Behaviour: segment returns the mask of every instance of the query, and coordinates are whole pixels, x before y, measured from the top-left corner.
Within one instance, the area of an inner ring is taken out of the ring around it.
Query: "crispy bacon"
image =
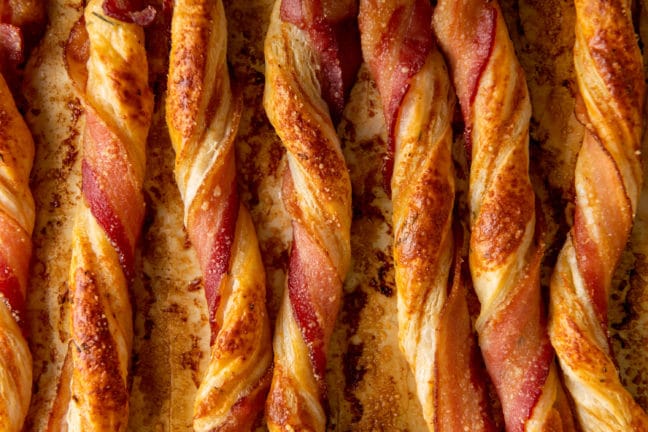
[[[578,268],[582,276],[598,320],[603,329],[607,329],[607,317],[609,282],[618,259],[622,252],[632,223],[632,213],[630,200],[625,191],[620,173],[611,155],[592,134],[588,134],[585,139],[579,157],[583,160],[579,165],[580,178],[596,181],[595,193],[600,203],[596,220],[600,222],[601,240],[593,239],[589,223],[583,213],[582,205],[577,206],[571,236],[577,251]],[[605,248],[600,246],[604,240]]]
[[[574,60],[579,94],[575,111],[586,130],[577,158],[574,175],[576,209],[574,223],[556,263],[551,281],[550,299],[552,311],[549,324],[550,337],[560,362],[566,388],[571,392],[574,409],[583,430],[648,431],[648,415],[623,385],[611,352],[607,331],[607,306],[614,273],[627,241],[638,204],[642,182],[641,148],[644,131],[646,86],[641,52],[632,22],[630,1],[575,0],[576,14]]]
[[[25,324],[21,318],[24,317],[25,299],[25,294],[27,290],[25,275],[27,274],[31,252],[31,244],[29,235],[11,218],[0,211],[0,243],[3,247],[0,251],[0,293],[4,301],[8,303],[12,312],[21,326]]]
[[[378,52],[371,57],[371,69],[376,76],[376,80],[382,99],[383,109],[388,135],[388,147],[387,156],[383,170],[385,189],[390,192],[390,183],[393,170],[393,160],[395,149],[394,129],[398,111],[401,105],[402,100],[409,88],[409,81],[422,67],[430,51],[435,45],[431,28],[432,9],[428,0],[416,0],[411,8],[404,6],[399,7],[390,17],[378,46]]]
[[[546,330],[546,321],[544,308],[538,308],[536,285],[538,280],[541,260],[541,254],[538,253],[525,272],[523,280],[519,281],[519,291],[508,301],[509,307],[503,308],[500,313],[496,314],[485,324],[484,329],[480,334],[481,348],[491,377],[505,408],[507,431],[514,432],[524,432],[526,422],[530,417],[542,393],[543,386],[547,379],[553,357],[553,351]],[[526,365],[523,371],[518,365]],[[515,382],[515,386],[510,385]]]
[[[14,25],[5,23],[0,23],[0,53],[2,56],[2,71],[3,73],[11,68],[16,68],[24,61],[23,51],[24,45],[22,32],[20,28]]]
[[[82,15],[74,24],[72,28],[64,49],[64,56],[65,66],[69,76],[75,86],[79,89],[84,89],[87,82],[88,74],[86,65],[89,58],[89,52],[90,44],[84,18]]]
[[[72,252],[69,279],[71,306],[69,328],[71,340],[71,374],[63,373],[50,420],[59,428],[81,430],[126,430],[128,415],[128,365],[133,334],[130,312],[129,289],[135,278],[135,251],[144,215],[144,200],[141,190],[144,179],[145,157],[145,144],[152,114],[153,98],[147,83],[147,65],[142,28],[107,19],[102,9],[102,0],[90,0],[85,8],[84,17],[75,24],[65,47],[64,58],[69,75],[85,110],[85,124],[82,143],[81,184],[82,200],[79,205],[72,236]],[[118,34],[129,54],[122,56],[110,42],[110,34]],[[91,79],[106,76],[119,79]],[[97,98],[97,93],[110,96]],[[98,61],[89,63],[89,57]]]
[[[357,9],[354,2],[338,2],[337,6],[323,5],[322,0],[282,0],[280,14],[282,20],[291,23],[308,32],[313,45],[320,56],[322,73],[319,78],[322,86],[322,94],[329,107],[332,116],[335,122],[339,121],[343,112],[345,98],[349,91],[362,60],[356,19]]]
[[[86,129],[84,137],[84,158],[82,162],[82,191],[89,208],[99,224],[103,227],[113,246],[117,250],[121,266],[129,284],[134,280],[134,252],[138,235],[138,230],[144,215],[144,202],[138,186],[134,182],[131,168],[125,159],[127,155],[122,150],[122,143],[94,111],[91,106],[87,106]],[[122,181],[113,181],[119,177]],[[121,221],[130,221],[126,225]]]
[[[212,332],[212,344],[218,332],[218,324],[216,318],[216,313],[220,304],[220,286],[222,278],[227,272],[229,268],[239,208],[239,199],[236,184],[234,180],[226,200],[222,204],[222,212],[217,220],[215,212],[205,213],[205,217],[210,219],[205,226],[215,226],[214,232],[216,233],[209,246],[209,252],[205,255],[200,249],[201,241],[196,242],[198,253],[201,259],[207,258],[207,262],[203,265],[205,277],[204,286]],[[213,208],[218,208],[216,204]]]
[[[153,22],[156,16],[157,12],[152,5],[145,5],[145,0],[105,0],[103,4],[103,9],[106,15],[127,23],[133,23],[142,26],[148,26]]]
[[[326,265],[327,259],[322,250],[317,246],[304,228],[294,222],[293,227],[294,242],[290,257],[288,275],[288,284],[289,296],[294,313],[308,347],[311,361],[315,376],[324,395],[324,382],[326,363],[325,329],[330,333],[335,321],[336,304],[339,304],[339,294],[330,289],[331,283],[337,279],[335,270]]]

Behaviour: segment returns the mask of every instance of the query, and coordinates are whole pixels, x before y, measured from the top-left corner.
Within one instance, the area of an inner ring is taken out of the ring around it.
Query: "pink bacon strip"
[[[166,118],[176,155],[175,176],[184,202],[186,227],[202,270],[211,330],[211,347],[210,358],[195,399],[193,426],[195,431],[251,431],[260,418],[271,379],[272,353],[270,324],[266,309],[265,275],[254,228],[249,212],[240,201],[237,189],[234,143],[242,109],[241,101],[232,94],[226,58],[227,42],[227,25],[222,2],[209,0],[177,0],[173,12],[171,37],[172,43],[166,105]]]
[[[71,295],[70,330],[71,341],[61,374],[58,391],[48,423],[48,431],[124,431],[128,423],[128,377],[132,336],[132,317],[129,288],[135,278],[135,252],[144,215],[144,200],[141,192],[145,166],[145,145],[153,109],[153,96],[149,88],[143,30],[139,26],[115,20],[105,14],[103,0],[91,0],[86,6],[84,17],[73,27],[65,51],[66,67],[85,109],[85,127],[82,144],[81,181],[82,198],[75,219],[69,281]],[[112,42],[111,36],[120,38],[119,47]]]
[[[240,205],[236,183],[231,182],[228,190],[222,192],[221,198],[215,197],[208,199],[205,209],[201,209],[191,216],[189,224],[192,243],[197,251],[201,266],[204,270],[204,286],[207,302],[212,333],[212,343],[219,330],[219,326],[216,316],[221,301],[220,286],[223,278],[230,268],[230,264],[237,220]],[[212,231],[216,235],[209,235]]]
[[[461,273],[461,247],[455,245],[453,232],[454,176],[452,157],[452,119],[455,101],[445,64],[436,46],[432,29],[432,8],[428,0],[388,1],[361,0],[360,23],[364,53],[383,99],[382,104],[388,132],[388,146],[397,163],[390,179],[393,190],[394,253],[398,294],[398,316],[400,345],[416,379],[418,395],[429,431],[459,430],[494,431],[494,425],[489,417],[487,397],[484,381],[472,360],[478,356]]]
[[[288,271],[287,287],[277,322],[275,337],[275,356],[273,380],[267,404],[268,427],[274,431],[299,429],[324,430],[326,423],[326,387],[325,382],[326,352],[339,307],[342,286],[350,261],[350,181],[333,123],[341,116],[346,96],[361,60],[356,20],[357,4],[351,1],[285,0],[275,5],[265,45],[266,63],[266,81],[264,105],[270,119],[287,150],[290,169],[285,176],[283,192],[284,200],[293,220],[293,242]],[[300,73],[309,68],[302,62],[313,62],[311,53],[315,53],[315,65],[308,65],[318,71],[316,84]]]
[[[349,14],[346,2],[328,2],[320,0],[282,0],[280,8],[280,17],[285,22],[293,24],[308,33],[315,50],[319,54],[322,72],[319,78],[322,88],[322,96],[328,105],[333,119],[339,121],[345,104],[345,98],[349,91],[361,62],[361,56],[360,47],[357,41],[359,37],[355,14]]]
[[[545,308],[541,299],[539,274],[542,252],[536,227],[534,194],[529,177],[528,133],[531,107],[523,72],[518,62],[497,2],[481,0],[442,0],[437,3],[434,21],[440,44],[450,64],[466,127],[466,140],[471,158],[469,202],[471,211],[471,243],[469,259],[474,286],[481,303],[481,312],[476,325],[486,366],[502,404],[507,432],[517,432],[536,430],[573,430],[573,420],[556,373],[552,350],[546,330]]]

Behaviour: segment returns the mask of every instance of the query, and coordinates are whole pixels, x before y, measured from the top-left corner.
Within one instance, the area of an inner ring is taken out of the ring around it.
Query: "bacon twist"
[[[0,345],[0,431],[21,431],[28,410],[31,397],[32,375],[32,358],[25,335],[25,308],[29,268],[32,247],[31,238],[35,220],[34,202],[29,186],[29,177],[34,157],[34,143],[27,125],[18,111],[12,92],[19,96],[17,68],[35,43],[43,27],[44,4],[38,0],[9,1],[3,0],[0,4],[0,109],[0,246]],[[24,38],[25,32],[29,38],[26,45]]]
[[[539,281],[539,270],[542,248],[539,244],[536,223],[534,194],[528,174],[529,157],[528,146],[531,105],[523,72],[516,58],[499,5],[495,1],[477,0],[440,0],[436,8],[434,20],[437,35],[450,64],[466,127],[466,142],[472,156],[469,189],[469,204],[471,212],[471,235],[469,261],[475,289],[481,303],[481,311],[476,325],[486,366],[502,404],[507,431],[573,430],[573,420],[557,375],[547,331]]]
[[[288,169],[284,181],[283,191],[284,201],[292,218],[293,238],[286,288],[277,320],[274,343],[275,355],[273,380],[266,407],[269,430],[301,430],[324,431],[326,424],[326,353],[339,308],[342,287],[350,262],[351,191],[349,176],[331,117],[339,118],[343,109],[345,94],[361,60],[355,18],[358,6],[352,1],[335,1],[283,0],[275,3],[265,44],[266,74],[264,105],[269,118],[287,151]]]
[[[34,203],[29,187],[29,177],[34,155],[34,144],[30,133],[14,102],[10,91],[2,75],[0,75],[0,243],[0,318],[0,431],[20,431],[27,413],[31,396],[32,374],[32,360],[28,345],[23,333],[24,327],[25,298],[27,290],[29,263],[31,255],[31,235],[34,225],[35,214]]]
[[[212,343],[210,361],[196,398],[194,408],[194,430],[199,431],[242,431],[251,429],[262,410],[270,383],[272,358],[271,333],[266,307],[265,275],[254,228],[249,213],[240,201],[237,193],[234,142],[240,116],[241,105],[232,96],[226,60],[227,28],[222,2],[210,0],[177,0],[174,7],[172,26],[172,41],[166,117],[176,155],[175,174],[185,205],[185,224],[201,265],[212,333]]]
[[[71,304],[70,345],[62,371],[57,398],[50,417],[49,430],[98,431],[125,431],[128,421],[128,391],[127,380],[133,334],[129,287],[135,276],[135,251],[144,214],[144,200],[141,192],[145,169],[145,145],[153,108],[153,96],[149,89],[143,29],[138,25],[115,20],[104,13],[101,0],[91,0],[86,6],[83,20],[74,27],[65,51],[68,70],[85,108],[86,118],[82,151],[82,200],[78,206],[74,228],[69,283]]]
[[[362,0],[360,4],[360,24],[364,56],[370,67],[382,98],[383,110],[387,125],[389,149],[395,154],[391,187],[393,204],[394,250],[398,304],[399,342],[416,379],[418,395],[430,431],[472,430],[476,431],[495,430],[488,416],[486,392],[473,363],[475,350],[471,319],[468,312],[465,287],[461,280],[461,257],[456,255],[452,225],[455,194],[455,184],[452,157],[452,122],[455,100],[445,63],[436,46],[431,26],[432,8],[428,0],[402,0],[390,1]],[[453,274],[453,260],[457,263]]]
[[[580,96],[578,115],[586,130],[575,168],[576,207],[573,225],[557,262],[551,282],[550,308],[550,336],[558,356],[566,385],[574,401],[576,414],[584,431],[648,431],[648,417],[622,385],[611,353],[607,330],[607,309],[613,273],[627,241],[635,214],[642,178],[640,157],[645,89],[641,55],[633,28],[629,1],[576,0],[576,38],[574,50],[574,60]]]

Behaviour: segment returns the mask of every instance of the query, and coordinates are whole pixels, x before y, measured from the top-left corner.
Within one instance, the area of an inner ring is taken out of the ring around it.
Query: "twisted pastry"
[[[418,395],[429,431],[470,430],[474,431],[495,430],[486,410],[487,403],[485,389],[472,362],[475,352],[472,327],[465,296],[465,287],[461,280],[460,256],[456,256],[452,227],[455,185],[451,151],[452,143],[451,123],[456,103],[444,61],[435,45],[431,24],[432,8],[428,0],[400,0],[390,1],[362,0],[360,4],[360,23],[363,51],[381,95],[388,132],[388,143],[395,162],[391,184],[393,207],[394,250],[398,305],[399,342],[416,380]],[[456,265],[454,275],[452,269],[456,257]]]
[[[6,82],[0,74],[0,121],[1,125],[0,140],[0,246],[0,320],[0,431],[20,431],[27,413],[31,396],[32,374],[32,358],[23,333],[25,305],[31,250],[31,235],[34,225],[35,214],[34,203],[29,187],[29,176],[34,155],[34,144],[28,128],[17,109]]]
[[[481,303],[480,315],[476,323],[481,348],[488,372],[495,386],[502,405],[507,431],[573,430],[573,421],[558,378],[553,360],[553,353],[546,330],[546,320],[540,291],[539,270],[542,248],[538,243],[533,192],[528,173],[529,156],[528,143],[531,106],[523,72],[516,58],[499,5],[495,1],[477,0],[440,0],[436,8],[434,22],[439,41],[449,61],[465,123],[467,146],[472,154],[469,190],[469,202],[471,213],[471,233],[469,262],[475,289]]]
[[[327,348],[339,308],[342,285],[350,264],[351,188],[348,173],[331,117],[339,118],[343,109],[345,94],[360,62],[359,42],[355,20],[357,9],[354,1],[283,0],[275,3],[265,44],[266,74],[264,105],[269,118],[287,151],[288,169],[284,178],[283,194],[285,204],[292,218],[293,240],[289,263],[287,286],[277,320],[274,343],[275,358],[272,384],[267,404],[267,417],[270,430],[301,430],[324,431],[326,424],[326,398],[325,377]]]
[[[586,130],[575,168],[576,206],[573,225],[557,262],[551,282],[550,309],[550,335],[561,365],[565,383],[574,401],[576,414],[584,431],[648,431],[648,417],[621,384],[610,349],[607,331],[607,307],[613,273],[628,238],[637,206],[642,177],[640,158],[640,146],[642,135],[645,86],[641,55],[633,28],[629,1],[576,0],[576,40],[574,50],[574,60],[580,95],[581,110],[578,114]]]
[[[153,107],[152,94],[148,87],[147,67],[143,30],[139,25],[120,21],[106,14],[100,0],[91,0],[86,6],[84,19],[75,26],[66,49],[68,71],[78,90],[86,112],[82,152],[82,199],[78,207],[74,226],[69,282],[71,303],[70,344],[49,426],[49,430],[95,431],[121,431],[126,429],[128,418],[128,393],[127,380],[132,340],[132,315],[129,296],[129,284],[134,280],[135,250],[144,213],[144,201],[141,191],[145,169],[145,145]]]
[[[232,97],[226,60],[227,28],[222,2],[218,0],[177,0],[174,7],[172,26],[172,43],[166,116],[176,156],[175,172],[178,185],[185,204],[185,224],[201,265],[212,333],[212,343],[210,361],[196,398],[194,408],[194,429],[198,431],[249,431],[262,410],[270,383],[272,355],[270,326],[266,309],[265,274],[251,217],[239,200],[236,183],[234,143],[241,107]]]

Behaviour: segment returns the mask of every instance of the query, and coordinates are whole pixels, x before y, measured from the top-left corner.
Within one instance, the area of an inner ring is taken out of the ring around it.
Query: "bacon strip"
[[[25,301],[21,286],[12,269],[5,263],[5,257],[2,257],[0,264],[0,293],[2,297],[2,300],[6,301],[6,305],[14,314],[17,322],[22,326],[23,324],[20,317],[24,316]]]
[[[363,50],[383,100],[383,111],[387,127],[390,152],[395,152],[394,175],[390,179],[393,190],[394,253],[398,296],[398,316],[400,345],[416,380],[418,395],[429,431],[458,430],[488,431],[495,429],[488,415],[486,388],[470,362],[474,355],[475,346],[461,273],[461,247],[455,245],[452,227],[455,185],[452,157],[452,119],[455,101],[445,64],[435,45],[431,28],[432,8],[427,0],[377,2],[373,0],[362,0],[360,18]]]
[[[24,59],[24,43],[21,29],[17,26],[6,23],[0,23],[0,71],[9,83],[14,84],[10,87],[15,87],[18,83],[18,73],[19,65],[23,63]]]
[[[411,79],[423,66],[428,54],[434,45],[433,34],[431,30],[431,7],[427,1],[414,1],[409,9],[404,6],[397,7],[391,15],[383,17],[387,24],[380,36],[380,40],[372,41],[376,51],[368,60],[383,100],[383,111],[387,128],[388,143],[387,154],[383,168],[385,191],[391,192],[391,181],[393,169],[395,146],[395,130],[398,111],[409,88]],[[373,13],[381,13],[378,5],[372,5],[379,11]]]
[[[265,45],[266,75],[264,105],[269,118],[287,151],[289,169],[284,178],[283,197],[293,222],[293,242],[288,272],[288,280],[275,331],[275,358],[272,385],[267,403],[268,426],[270,430],[303,430],[324,431],[326,424],[326,387],[324,381],[327,348],[339,308],[342,284],[349,267],[350,257],[351,191],[350,181],[333,122],[342,112],[345,93],[360,61],[355,20],[358,5],[352,1],[313,1],[285,0],[276,4],[272,14]],[[307,70],[321,70],[315,83]],[[344,39],[336,26],[349,26]],[[314,60],[312,52],[320,54]]]
[[[564,375],[564,380],[574,402],[577,417],[583,430],[616,430],[639,431],[648,430],[648,416],[621,383],[608,341],[607,312],[613,273],[629,236],[641,187],[642,175],[640,156],[646,88],[641,54],[633,28],[630,1],[576,0],[576,41],[574,51],[574,61],[580,96],[579,118],[587,128],[576,164],[575,175],[576,206],[574,224],[559,256],[551,282],[551,306],[550,335]]]
[[[358,29],[356,21],[357,5],[348,1],[342,1],[337,4],[320,0],[282,0],[280,8],[280,16],[282,21],[293,24],[308,33],[311,42],[320,57],[321,74],[319,78],[322,88],[322,96],[331,110],[331,115],[336,123],[341,117],[345,102],[362,59],[360,49]]]
[[[99,177],[86,158],[82,162],[82,192],[87,202],[91,212],[106,233],[113,247],[116,249],[121,267],[128,282],[132,284],[134,277],[134,247],[128,239],[124,228],[113,206],[116,202],[109,200],[102,183],[110,179]],[[143,212],[139,212],[135,220],[137,224],[141,224]],[[137,192],[132,186],[126,189],[130,192]],[[143,209],[143,200],[140,199],[139,208]]]
[[[75,220],[69,283],[72,301],[70,328],[71,341],[66,370],[62,376],[55,405],[49,421],[50,430],[124,431],[128,423],[128,390],[127,383],[132,337],[132,315],[130,304],[129,286],[135,278],[135,253],[144,214],[144,200],[141,192],[145,166],[145,145],[153,109],[153,97],[148,85],[147,65],[143,31],[140,27],[113,20],[104,13],[101,0],[91,0],[86,7],[84,17],[73,29],[65,51],[66,67],[85,109],[86,119],[82,151],[82,199]],[[113,44],[111,37],[118,35],[121,44]]]
[[[222,279],[227,272],[230,263],[233,243],[235,239],[235,231],[239,208],[239,201],[236,184],[230,185],[230,191],[222,204],[223,208],[220,220],[210,220],[203,222],[204,228],[203,232],[209,232],[211,227],[216,227],[215,231],[216,235],[212,241],[212,245],[206,249],[211,251],[209,261],[204,265],[205,269],[205,278],[204,285],[213,337],[218,333],[218,324],[216,320],[216,313],[220,303],[220,286]],[[203,242],[196,238],[196,244],[199,245]],[[211,214],[216,213],[212,211]]]
[[[472,159],[469,188],[469,201],[471,213],[471,233],[469,261],[475,289],[481,303],[481,311],[476,325],[486,367],[501,400],[507,432],[521,432],[533,428],[539,430],[574,430],[572,415],[561,394],[562,389],[556,376],[553,354],[545,327],[546,319],[540,291],[539,270],[542,248],[539,244],[535,213],[535,200],[529,177],[528,135],[531,106],[523,72],[518,62],[497,2],[482,0],[440,0],[435,11],[434,24],[441,46],[449,61],[462,110]]]
[[[22,58],[26,59],[33,48],[40,39],[45,29],[45,2],[42,0],[0,0],[0,23],[11,25],[19,29],[24,39],[24,50],[21,54]]]
[[[242,107],[232,94],[226,61],[227,27],[222,3],[205,0],[177,0],[174,9],[172,23],[172,43],[166,112],[168,125],[176,155],[176,179],[185,204],[185,224],[201,266],[212,334],[212,346],[208,367],[199,388],[194,405],[194,431],[250,431],[260,416],[270,383],[272,355],[270,325],[266,309],[265,275],[254,228],[248,211],[239,201],[236,183],[234,144]]]

